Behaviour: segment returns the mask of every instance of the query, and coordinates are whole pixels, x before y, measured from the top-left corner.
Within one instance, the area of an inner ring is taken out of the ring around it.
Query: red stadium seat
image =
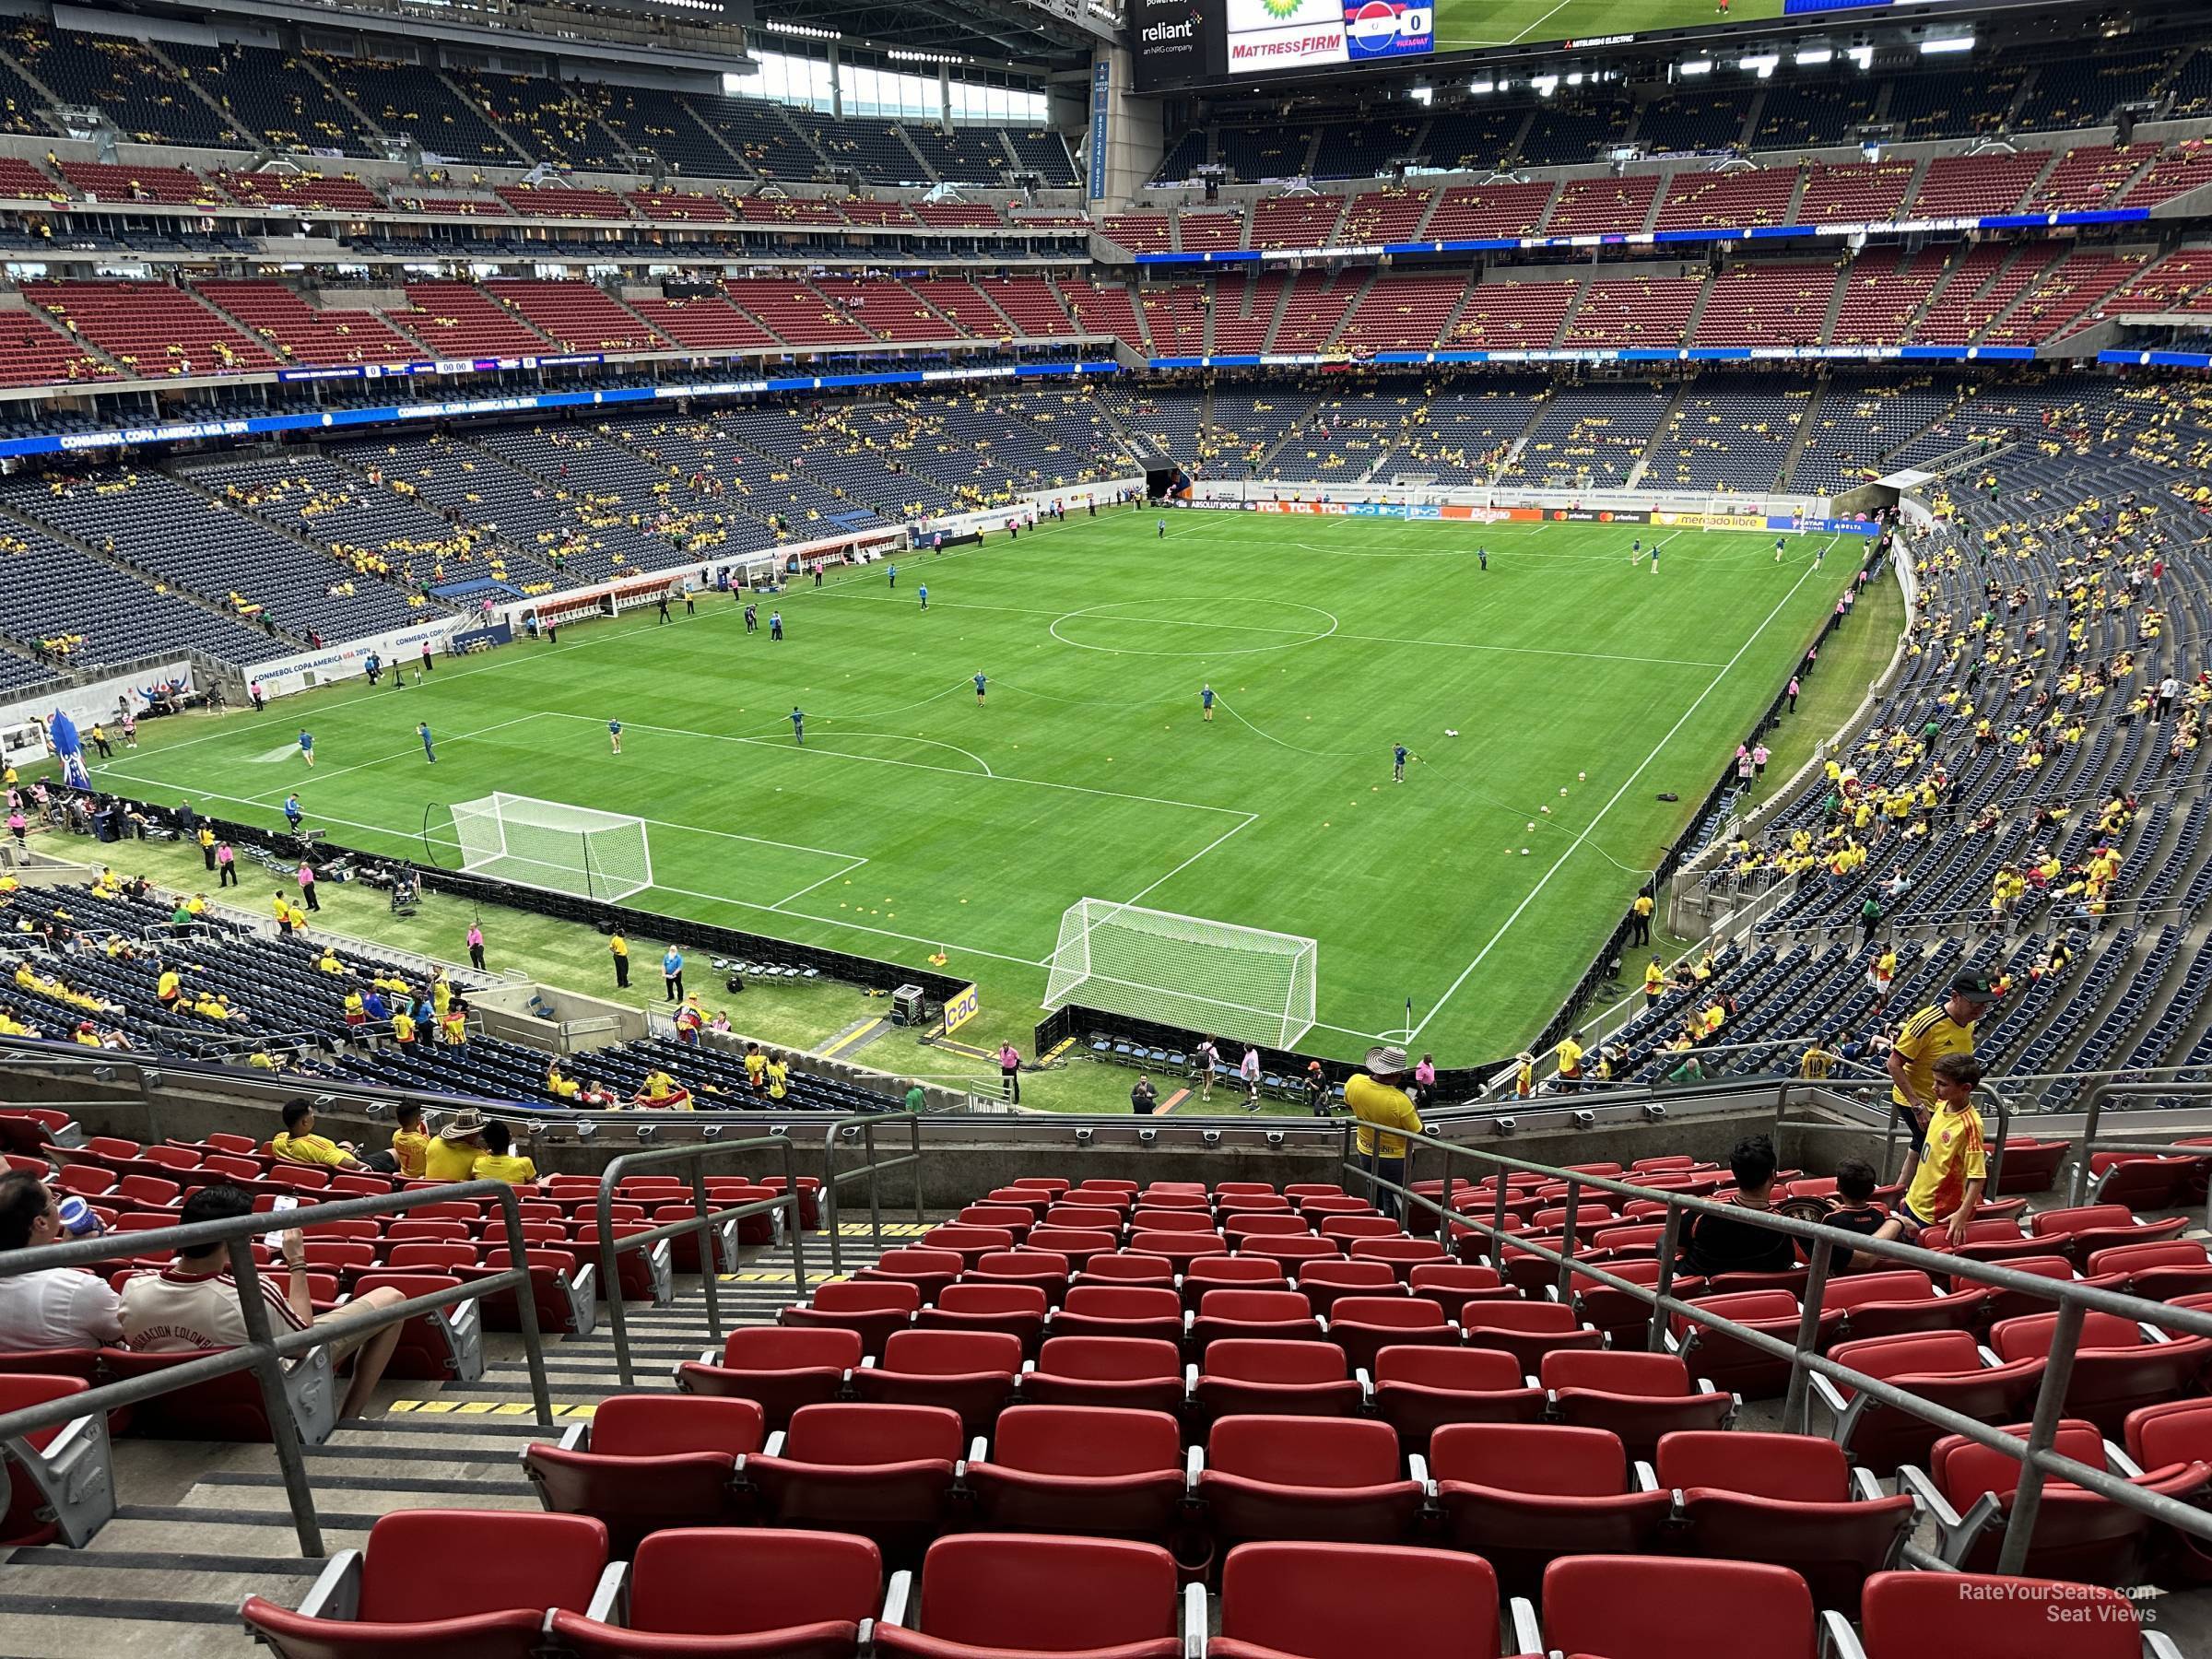
[[[2090,1161],[2094,1178],[2089,1194],[2092,1206],[2117,1205],[2132,1210],[2164,1210],[2185,1204],[2187,1185],[2203,1162],[2202,1158],[2187,1156],[2171,1157],[2122,1153],[2093,1153]]]
[[[1076,1282],[1149,1284],[1173,1288],[1175,1281],[1174,1265],[1164,1257],[1125,1253],[1114,1253],[1089,1257]]]
[[[959,1415],[965,1437],[984,1433],[1014,1393],[1024,1354],[1020,1338],[1007,1333],[919,1330],[896,1331],[888,1340],[879,1365],[864,1365],[851,1375],[854,1395],[864,1401],[900,1405],[944,1406]]]
[[[1021,1397],[1028,1403],[1180,1412],[1185,1400],[1186,1387],[1179,1345],[1160,1340],[1112,1337],[1049,1337],[1044,1344],[1034,1368],[1021,1378]]]
[[[284,1659],[383,1659],[397,1653],[454,1659],[532,1659],[550,1608],[603,1617],[612,1600],[612,1586],[600,1590],[608,1555],[606,1528],[587,1516],[455,1510],[387,1512],[373,1524],[364,1550],[341,1552],[297,1612],[250,1596],[239,1611],[249,1630]]]
[[[1994,1195],[2013,1195],[2050,1191],[2072,1143],[2063,1140],[2010,1135],[2004,1143],[2002,1165]]]
[[[0,1517],[0,1546],[38,1546],[59,1542],[74,1547],[84,1547],[115,1512],[115,1499],[109,1423],[104,1415],[91,1412],[11,1441],[6,1455],[9,1488],[5,1517]],[[82,1376],[14,1371],[0,1374],[0,1413],[26,1409],[87,1392],[90,1382]]]
[[[1128,1540],[978,1533],[942,1538],[930,1547],[919,1577],[919,1607],[889,1606],[874,1630],[877,1653],[917,1659],[1011,1659],[1015,1656],[1080,1653],[1088,1659],[1182,1659],[1178,1575],[1173,1559],[1159,1546]]]
[[[1215,1289],[1205,1291],[1189,1328],[1188,1340],[1193,1351],[1202,1354],[1215,1341],[1235,1338],[1290,1341],[1320,1339],[1323,1335],[1322,1323],[1311,1314],[1305,1297],[1293,1289],[1278,1288],[1259,1290]]]
[[[970,1266],[963,1277],[966,1282],[1029,1286],[1041,1290],[1050,1303],[1057,1304],[1065,1293],[1072,1272],[1069,1256],[1041,1249],[985,1253]]]
[[[1710,1659],[1724,1653],[1734,1659],[1811,1659],[1817,1645],[1815,1608],[1806,1585],[1794,1571],[1764,1564],[1592,1554],[1557,1561],[1544,1573],[1542,1637],[1545,1649],[1571,1655],[1626,1655],[1632,1659]]]
[[[1490,1423],[1440,1426],[1430,1439],[1430,1460],[1446,1536],[1453,1546],[1484,1557],[1511,1589],[1531,1588],[1548,1562],[1564,1556],[1602,1552],[1640,1553],[1655,1547],[1672,1508],[1671,1494],[1638,1484],[1618,1437],[1601,1430],[1566,1426]]]
[[[1387,1346],[1458,1346],[1461,1331],[1447,1321],[1440,1303],[1421,1297],[1343,1297],[1335,1302],[1327,1331],[1328,1339],[1343,1349],[1352,1367],[1371,1371],[1377,1351]]]
[[[1362,1240],[1403,1238],[1403,1230],[1395,1222],[1378,1215],[1368,1214],[1325,1215],[1303,1218],[1312,1230],[1324,1238],[1349,1242]]]
[[[1244,1241],[1261,1237],[1287,1238],[1312,1236],[1312,1230],[1302,1218],[1288,1213],[1243,1213],[1225,1212],[1222,1218],[1222,1232],[1234,1249],[1241,1248]]]
[[[1430,1263],[1441,1263],[1451,1259],[1443,1245],[1432,1239],[1398,1238],[1357,1238],[1349,1241],[1347,1253],[1353,1261],[1386,1261],[1402,1280],[1406,1278],[1416,1265]]]
[[[880,1356],[884,1343],[892,1333],[909,1326],[920,1303],[920,1291],[911,1282],[832,1280],[818,1287],[811,1303],[788,1305],[779,1313],[779,1323],[792,1328],[848,1330],[860,1336],[866,1356]]]
[[[1723,1430],[1734,1416],[1736,1401],[1724,1391],[1694,1391],[1687,1367],[1677,1356],[1628,1351],[1556,1350],[1542,1357],[1537,1377],[1551,1396],[1552,1415],[1560,1422],[1607,1430],[1619,1437],[1631,1458],[1650,1459],[1662,1437],[1684,1431]]]
[[[2161,1242],[2124,1245],[2096,1252],[2087,1259],[2087,1275],[2129,1294],[2153,1300],[2167,1300],[2212,1291],[2212,1261],[2202,1244],[2186,1239]]]
[[[1407,1290],[1390,1264],[1382,1262],[1324,1259],[1300,1265],[1295,1288],[1306,1298],[1313,1312],[1325,1318],[1330,1314],[1335,1301],[1345,1296],[1404,1296]]]
[[[949,1224],[936,1227],[922,1236],[920,1242],[922,1248],[952,1252],[960,1255],[966,1267],[971,1267],[983,1255],[992,1252],[1012,1250],[1017,1241],[1011,1230],[999,1228],[982,1228]]]
[[[1319,1342],[1225,1339],[1206,1345],[1192,1397],[1205,1422],[1237,1414],[1347,1417],[1359,1415],[1364,1398],[1363,1386],[1350,1376],[1343,1350],[1331,1344]]]
[[[1137,1338],[1180,1343],[1183,1338],[1184,1320],[1181,1299],[1174,1289],[1150,1286],[1085,1286],[1070,1289],[1065,1301],[1052,1318],[1053,1335]]]
[[[1824,1290],[1823,1306],[1842,1312],[1841,1338],[1856,1340],[1921,1331],[1974,1328],[1987,1314],[1987,1296],[1979,1288],[1962,1288],[1948,1295],[1940,1294],[1926,1274],[1912,1270],[1881,1270],[1830,1278]]]
[[[1132,1231],[1153,1231],[1173,1233],[1203,1233],[1218,1230],[1210,1211],[1203,1206],[1184,1208],[1139,1208],[1131,1216]]]
[[[1854,1615],[1866,1576],[1890,1566],[1912,1525],[1915,1508],[1909,1493],[1883,1496],[1871,1475],[1860,1470],[1856,1484],[1843,1451],[1831,1441],[1812,1436],[1706,1431],[1669,1433],[1657,1445],[1657,1477],[1660,1487],[1677,1494],[1677,1520],[1688,1552],[1709,1559],[1762,1561],[1789,1568],[1805,1577],[1818,1605]]]
[[[959,1414],[941,1406],[878,1404],[805,1406],[793,1415],[789,1430],[771,1453],[747,1459],[746,1477],[759,1492],[761,1516],[777,1525],[856,1533],[874,1539],[890,1556],[909,1555],[935,1533],[953,1491],[956,1466],[965,1451]]]
[[[734,1486],[738,1461],[760,1451],[766,1433],[761,1409],[754,1402],[732,1398],[615,1395],[601,1401],[592,1420],[574,1423],[557,1445],[532,1443],[524,1453],[523,1465],[548,1512],[591,1515],[606,1526],[611,1554],[627,1559],[644,1535],[667,1527],[733,1525],[745,1514]]]
[[[406,1322],[383,1372],[388,1378],[468,1382],[480,1378],[484,1369],[482,1322],[476,1302],[465,1301],[417,1315]],[[457,1276],[370,1270],[353,1278],[351,1288],[356,1297],[377,1288],[393,1288],[408,1300],[459,1286]]]
[[[1203,1258],[1229,1255],[1229,1245],[1218,1232],[1211,1230],[1183,1232],[1136,1230],[1132,1232],[1127,1248],[1133,1253],[1152,1255],[1168,1259],[1179,1273],[1187,1273],[1193,1263]]]
[[[1166,1542],[1178,1524],[1186,1488],[1179,1424],[1169,1413],[1073,1406],[1018,1405],[1000,1414],[987,1455],[969,1462],[966,1481],[975,1501],[979,1524],[986,1529],[1126,1536]]]
[[[2040,1358],[1992,1368],[1984,1364],[1979,1347],[1968,1332],[1950,1331],[1894,1335],[1837,1345],[1830,1359],[1914,1395],[1989,1423],[2009,1420],[2033,1397],[2045,1368]],[[1882,1476],[1924,1456],[1942,1433],[1928,1420],[1813,1375],[1810,1385],[1834,1419],[1833,1436],[1857,1463]]]
[[[1248,1240],[1240,1247],[1240,1253],[1279,1262],[1291,1268],[1300,1264],[1342,1256],[1345,1253],[1336,1241],[1310,1236],[1275,1238],[1260,1237]]]
[[[1425,1453],[1436,1428],[1453,1423],[1536,1422],[1546,1410],[1546,1392],[1524,1378],[1518,1361],[1500,1350],[1387,1345],[1377,1353],[1372,1371],[1375,1405],[1381,1416],[1396,1430],[1406,1452]]]
[[[1463,1308],[1462,1328],[1469,1347],[1500,1348],[1512,1355],[1524,1370],[1534,1371],[1547,1354],[1562,1350],[1599,1347],[1603,1338],[1595,1329],[1579,1324],[1571,1308],[1556,1302],[1515,1300],[1470,1302]]]
[[[915,1315],[916,1330],[1000,1332],[1017,1337],[1025,1354],[1033,1357],[1041,1340],[1048,1311],[1048,1300],[1044,1289],[1031,1283],[992,1283],[952,1284],[939,1292],[935,1305],[922,1307]]]
[[[1441,1550],[1338,1543],[1282,1542],[1244,1544],[1230,1553],[1221,1572],[1220,1634],[1206,1644],[1207,1659],[1375,1659],[1375,1655],[1418,1655],[1420,1659],[1492,1659],[1500,1651],[1497,1581],[1488,1565],[1474,1557]]]
[[[681,1529],[658,1532],[640,1544],[625,1580],[626,1606],[619,1627],[564,1610],[554,1612],[548,1630],[560,1652],[587,1659],[851,1659],[859,1652],[861,1627],[877,1612],[882,1592],[881,1553],[865,1538],[830,1533],[767,1529]]]
[[[1494,1267],[1485,1265],[1466,1265],[1450,1261],[1421,1263],[1413,1267],[1407,1280],[1412,1295],[1439,1302],[1450,1321],[1465,1325],[1463,1312],[1469,1303],[1521,1300],[1521,1293],[1516,1288],[1505,1285]]]
[[[1630,1292],[1579,1274],[1571,1281],[1571,1303],[1581,1322],[1596,1327],[1611,1347],[1643,1349],[1647,1343],[1651,1308]],[[1655,1288],[1663,1267],[1656,1259],[1617,1262],[1608,1260],[1593,1264],[1616,1277]],[[1670,1294],[1686,1300],[1694,1300],[1706,1291],[1705,1280],[1696,1276],[1677,1274],[1670,1282]]]
[[[1682,1357],[1695,1373],[1710,1378],[1714,1386],[1751,1399],[1771,1397],[1786,1390],[1791,1361],[1761,1351],[1724,1332],[1695,1325],[1688,1316],[1677,1313],[1670,1322],[1670,1332]],[[1794,1344],[1798,1333],[1801,1311],[1796,1297],[1785,1289],[1760,1289],[1701,1296],[1695,1306],[1736,1324]],[[1825,1349],[1843,1322],[1841,1311],[1823,1308],[1818,1346]]]
[[[1047,1253],[1063,1260],[1071,1271],[1080,1272],[1094,1259],[1116,1252],[1119,1234],[1110,1228],[1082,1229],[1046,1226],[1035,1229],[1030,1234],[1024,1253]]]
[[[675,1374],[678,1389],[686,1393],[746,1398],[760,1405],[769,1432],[786,1428],[794,1413],[804,1406],[834,1401],[842,1390],[847,1374],[861,1364],[864,1355],[861,1335],[848,1329],[741,1326],[729,1333],[718,1364],[710,1352],[697,1361],[679,1364]]]
[[[875,1264],[853,1276],[859,1280],[894,1280],[914,1284],[924,1307],[934,1304],[940,1291],[959,1279],[965,1265],[959,1253],[914,1248],[898,1248],[883,1252]]]
[[[1968,1573],[1888,1571],[1868,1579],[1861,1600],[1863,1659],[1912,1659],[1937,1653],[1948,1659],[2019,1659],[2026,1654],[2049,1654],[2053,1659],[2142,1659],[2142,1628],[2136,1604],[2119,1591],[2064,1583]]]
[[[1953,1566],[1968,1571],[1990,1571],[1998,1556],[2021,1465],[2012,1455],[1950,1435],[1934,1444],[1926,1473],[1909,1465],[1899,1470],[1900,1481],[1936,1526],[1936,1553]],[[2091,1583],[2135,1584],[2155,1527],[2150,1516],[2070,1483],[2046,1477],[2025,1570],[2031,1575],[2059,1577]],[[2152,1469],[2132,1477],[2130,1483],[2168,1496],[2192,1500],[2212,1483],[2212,1465],[2192,1461]],[[2053,1449],[2092,1468],[2110,1469],[2105,1443],[2091,1422],[2066,1418],[2059,1424]],[[2006,1431],[2025,1441],[2029,1426],[2013,1425]]]
[[[958,1213],[954,1224],[963,1228],[988,1229],[1004,1229],[1013,1234],[1015,1243],[1018,1245],[1036,1223],[1036,1214],[1026,1206],[984,1205],[971,1205]]]
[[[1992,1323],[2053,1311],[2055,1296],[2038,1296],[2023,1291],[1990,1287],[1974,1287],[1962,1278],[1953,1278],[1952,1289],[1980,1288],[1985,1300],[1985,1318]],[[2062,1282],[2077,1282],[2078,1278],[2072,1262],[2062,1254],[2047,1253],[2007,1257],[2003,1265],[2016,1272]]]
[[[2201,1392],[2207,1369],[2212,1367],[2212,1338],[2183,1336],[2165,1342],[2148,1342],[2135,1323],[2116,1315],[2091,1311],[2083,1315],[2081,1334],[2067,1384],[2065,1409],[2071,1416],[2088,1419],[2106,1433],[2119,1433],[2126,1415],[2141,1406]],[[1990,1331],[1990,1346],[2001,1360],[2009,1362],[2047,1359],[2058,1315],[2047,1312],[2003,1322]]]
[[[1341,1542],[1392,1543],[1407,1538],[1423,1503],[1423,1482],[1402,1477],[1397,1438],[1386,1425],[1364,1420],[1298,1417],[1233,1416],[1214,1423],[1194,1490],[1220,1543],[1281,1538]]]
[[[2030,1218],[2030,1231],[2048,1248],[2057,1247],[2078,1265],[2084,1265],[2095,1252],[2128,1244],[2160,1241],[2180,1236],[2191,1225],[2186,1216],[2156,1222],[2143,1222],[2124,1204],[2106,1204],[2041,1211]]]
[[[1018,1188],[1034,1188],[1053,1195],[1063,1194],[1071,1190],[1071,1182],[1062,1177],[1019,1177],[1007,1184]],[[1134,1183],[1130,1183],[1130,1190],[1134,1190]]]
[[[1222,1255],[1203,1256],[1189,1263],[1182,1276],[1182,1290],[1185,1311],[1196,1312],[1205,1294],[1215,1289],[1280,1289],[1288,1288],[1288,1280],[1283,1264],[1249,1255]]]

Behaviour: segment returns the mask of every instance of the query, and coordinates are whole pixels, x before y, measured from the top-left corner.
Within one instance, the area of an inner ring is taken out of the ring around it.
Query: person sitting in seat
[[[424,1177],[433,1182],[460,1182],[471,1179],[476,1159],[487,1150],[484,1142],[485,1121],[480,1112],[471,1108],[455,1113],[452,1121],[444,1124],[426,1150]]]
[[[120,1322],[124,1343],[135,1351],[155,1353],[211,1352],[240,1347],[249,1340],[238,1287],[230,1275],[228,1243],[215,1243],[201,1251],[180,1253],[171,1267],[136,1273],[124,1285]],[[406,1300],[398,1288],[380,1288],[360,1292],[345,1305],[318,1316],[313,1309],[302,1233],[295,1229],[282,1232],[281,1248],[288,1274],[288,1289],[281,1293],[270,1276],[258,1278],[273,1335],[316,1326],[329,1329],[333,1361],[355,1355],[354,1371],[340,1410],[341,1418],[362,1417],[400,1336],[402,1323],[366,1330],[367,1318]],[[252,1198],[238,1187],[219,1184],[197,1188],[185,1199],[179,1220],[183,1227],[244,1217],[253,1212]]]
[[[122,1337],[121,1301],[102,1277],[75,1268],[56,1267],[0,1277],[0,1352],[18,1353],[52,1349],[99,1347]],[[0,1252],[41,1247],[66,1240],[56,1195],[45,1180],[33,1172],[16,1171],[0,1177]]]
[[[1838,1162],[1835,1174],[1836,1191],[1824,1219],[1826,1224],[1865,1236],[1875,1235],[1889,1218],[1887,1208],[1873,1200],[1877,1179],[1874,1168],[1861,1159],[1846,1158]],[[1855,1253],[1839,1248],[1832,1253],[1830,1272],[1849,1272]]]
[[[351,1143],[336,1142],[316,1134],[314,1108],[304,1099],[293,1099],[282,1108],[284,1129],[271,1140],[271,1152],[277,1160],[300,1164],[323,1166],[358,1173],[392,1173],[397,1171],[396,1159],[389,1153],[377,1153],[365,1159],[357,1156]]]
[[[1712,1212],[1688,1212],[1683,1218],[1677,1270],[1707,1277],[1727,1272],[1782,1272],[1797,1265],[1794,1243],[1786,1233]],[[1771,1192],[1779,1161],[1771,1138],[1760,1135],[1741,1138],[1731,1151],[1730,1161],[1738,1190],[1727,1202],[1735,1207],[1762,1214],[1771,1210]]]
[[[424,1127],[424,1109],[418,1104],[407,1101],[395,1110],[395,1126],[392,1138],[392,1152],[402,1176],[410,1179],[423,1179],[430,1139]]]
[[[487,1123],[484,1133],[486,1151],[476,1159],[471,1173],[477,1179],[496,1179],[515,1186],[534,1182],[538,1173],[531,1158],[512,1154],[512,1133],[508,1124],[496,1119]]]

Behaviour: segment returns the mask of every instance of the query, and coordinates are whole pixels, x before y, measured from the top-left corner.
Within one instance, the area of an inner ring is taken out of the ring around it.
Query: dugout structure
[[[1072,1003],[1285,1050],[1293,1047],[1315,1021],[1318,946],[1315,939],[1086,897],[1064,912],[1043,1003],[1053,1009]]]
[[[606,901],[619,901],[653,885],[650,846],[643,818],[531,797],[497,793],[451,807],[463,870],[523,885]]]

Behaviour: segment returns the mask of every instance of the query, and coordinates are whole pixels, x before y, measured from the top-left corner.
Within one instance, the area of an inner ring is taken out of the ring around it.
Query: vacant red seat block
[[[1613,1551],[1637,1554],[1654,1547],[1672,1507],[1671,1493],[1637,1488],[1619,1438],[1603,1430],[1544,1424],[1458,1424],[1439,1428],[1431,1437],[1429,1458],[1448,1540],[1488,1560],[1510,1591],[1531,1588],[1548,1564],[1560,1557]]]
[[[1235,1415],[1214,1424],[1195,1489],[1214,1533],[1224,1543],[1275,1538],[1346,1542],[1393,1543],[1407,1537],[1423,1502],[1423,1483],[1403,1477],[1396,1436],[1385,1424],[1352,1419]]]
[[[550,1629],[559,1647],[584,1659],[852,1659],[858,1651],[861,1626],[879,1610],[883,1572],[880,1552],[865,1537],[799,1530],[714,1528],[659,1531],[641,1543],[629,1571],[624,1624],[616,1627],[567,1611],[555,1612]]]
[[[1020,1405],[999,1415],[988,1457],[969,1463],[967,1477],[981,1524],[992,1530],[1128,1536],[1165,1543],[1178,1522],[1184,1490],[1181,1425],[1168,1413],[1076,1406]]]
[[[1088,1659],[1181,1659],[1179,1586],[1174,1560],[1162,1547],[1127,1540],[978,1533],[942,1538],[930,1547],[919,1577],[919,1606],[894,1610],[874,1630],[877,1653],[922,1659],[1008,1659],[1014,1654],[1081,1653]]]

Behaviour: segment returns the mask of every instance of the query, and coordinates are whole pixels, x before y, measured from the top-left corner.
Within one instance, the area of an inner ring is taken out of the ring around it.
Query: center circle
[[[1225,600],[1218,597],[1178,596],[1146,600],[1112,602],[1072,611],[1054,618],[1047,629],[1053,638],[1074,648],[1107,653],[1197,659],[1259,653],[1312,643],[1335,634],[1340,625],[1336,616],[1317,606],[1272,599]],[[1190,650],[1100,644],[1077,638],[1063,629],[1088,620],[1093,623],[1117,623],[1137,628],[1159,629],[1167,641],[1199,631],[1231,632],[1262,639],[1263,642],[1241,646]],[[1238,619],[1215,619],[1198,614],[1160,615],[1185,606],[1192,614],[1205,608],[1233,607]],[[1284,626],[1268,618],[1295,611],[1307,619],[1298,626]],[[1143,606],[1149,615],[1118,615]]]

